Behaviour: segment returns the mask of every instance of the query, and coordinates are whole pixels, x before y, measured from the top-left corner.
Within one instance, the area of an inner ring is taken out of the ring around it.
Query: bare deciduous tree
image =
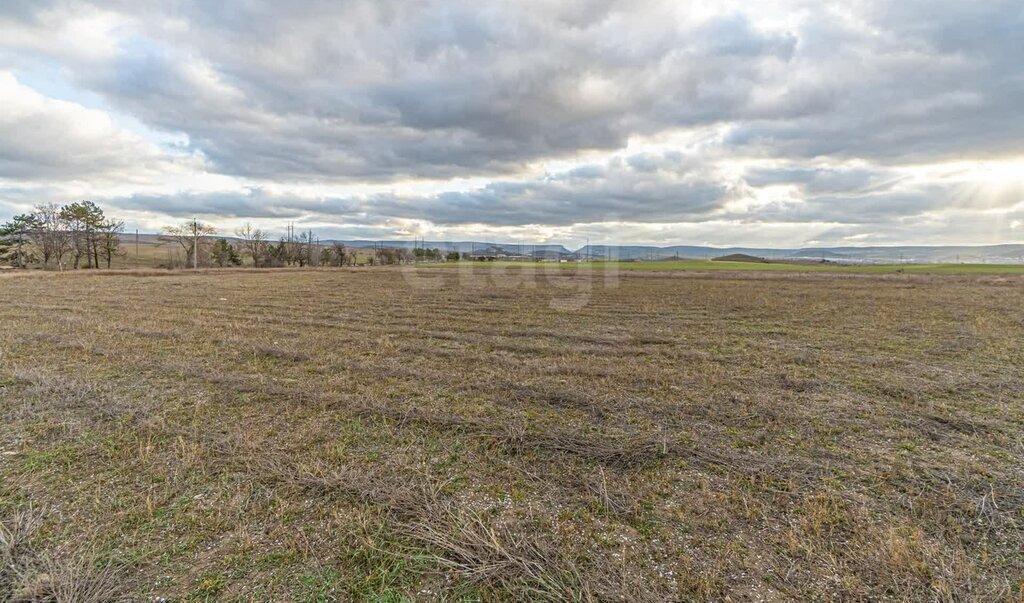
[[[120,247],[120,235],[124,230],[124,225],[123,221],[115,220],[106,220],[101,223],[98,231],[99,235],[99,246],[105,259],[107,269],[111,268],[112,258],[117,254]]]
[[[200,263],[200,258],[208,254],[210,244],[207,238],[217,232],[216,228],[211,225],[205,224],[193,219],[179,225],[165,227],[160,237],[161,241],[177,243],[184,249],[186,254],[186,264],[191,264],[193,268],[197,268]]]
[[[263,230],[253,227],[250,223],[246,223],[243,227],[236,229],[235,234],[240,239],[243,249],[253,260],[254,267],[260,267],[263,260],[267,258],[268,252],[268,238],[266,234]]]
[[[71,236],[68,226],[64,220],[62,208],[54,203],[36,205],[34,213],[36,217],[35,226],[32,236],[34,242],[40,250],[43,258],[44,267],[49,267],[50,261],[55,260],[59,269],[64,270],[64,258],[71,246]]]

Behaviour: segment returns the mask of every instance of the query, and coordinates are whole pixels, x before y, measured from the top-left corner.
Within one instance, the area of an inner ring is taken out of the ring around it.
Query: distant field
[[[87,590],[138,600],[392,601],[1021,600],[1024,586],[1024,281],[1018,277],[729,272],[674,274],[642,272],[676,264],[630,264],[613,280],[599,270],[544,271],[526,280],[514,271],[399,269],[23,274],[0,276],[0,599],[28,600],[45,585],[83,598]]]
[[[473,266],[478,267],[528,267],[544,269],[590,267],[600,269],[612,268],[622,270],[673,271],[680,270],[703,271],[776,271],[878,273],[953,274],[1024,274],[1024,264],[887,264],[854,266],[834,264],[809,264],[763,263],[699,260],[665,260],[661,261],[580,262],[514,262],[510,261],[443,263],[431,265],[439,267]]]

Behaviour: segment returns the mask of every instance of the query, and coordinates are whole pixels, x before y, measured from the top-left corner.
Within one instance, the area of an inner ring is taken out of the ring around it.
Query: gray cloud
[[[644,157],[643,170],[633,167],[634,161],[611,160],[607,165],[594,164],[532,180],[499,180],[469,191],[451,191],[430,195],[375,194],[342,198],[273,194],[257,187],[241,192],[187,193],[171,195],[136,195],[113,199],[110,203],[125,209],[158,212],[179,217],[199,214],[209,216],[293,219],[312,216],[351,220],[381,220],[390,217],[412,220],[422,220],[444,225],[485,224],[500,226],[545,225],[567,225],[628,217],[640,221],[696,219],[720,208],[736,193],[713,174],[692,170],[684,157],[672,154],[666,157]]]
[[[10,35],[0,42],[0,67],[18,72],[58,64],[70,87],[103,101],[112,113],[133,118],[154,133],[183,134],[184,155],[193,151],[216,174],[237,177],[236,192],[153,192],[107,195],[118,207],[177,216],[200,214],[231,218],[334,219],[371,228],[389,219],[421,220],[440,225],[561,226],[617,220],[648,224],[732,220],[748,223],[843,223],[859,229],[948,210],[1009,209],[1023,200],[1019,183],[981,191],[968,183],[913,180],[904,168],[912,163],[1024,157],[1024,69],[1024,9],[1017,0],[906,0],[859,0],[838,6],[806,0],[785,0],[726,11],[659,0],[481,1],[311,0],[212,3],[199,0],[11,0],[0,5],[0,24]],[[31,181],[87,179],[98,174],[168,173],[167,152],[110,124],[84,129],[83,109],[46,99],[46,106],[0,122],[0,179]],[[487,180],[484,185],[419,195],[398,192],[340,197],[267,192],[295,185],[384,183],[418,178]],[[540,174],[539,163],[578,158],[588,151],[616,152],[621,157]],[[697,140],[673,150],[644,146],[644,140],[674,134]],[[50,45],[46,33],[59,25],[72,33],[80,20],[93,35],[82,39],[66,33]],[[795,196],[769,194],[780,184]],[[735,203],[755,195],[757,204]]]
[[[892,170],[877,167],[831,168],[785,167],[759,168],[748,171],[744,178],[750,186],[759,187],[771,185],[788,184],[799,185],[804,192],[812,196],[828,193],[856,193],[863,194],[875,191],[885,191],[890,189],[905,177]]]
[[[227,9],[196,1],[94,4],[121,10],[136,20],[137,35],[122,45],[119,56],[75,74],[80,83],[156,129],[187,132],[194,148],[206,154],[222,172],[257,177],[396,178],[494,174],[518,169],[527,161],[572,154],[587,149],[616,149],[630,137],[748,117],[781,118],[816,109],[822,102],[804,97],[768,103],[757,101],[760,90],[786,83],[785,69],[799,54],[799,32],[759,28],[740,13],[688,23],[662,2],[476,3],[372,1],[326,2],[307,0],[288,4],[255,2]]]
[[[984,208],[1008,211],[1024,200],[1024,184],[1012,184],[995,191],[978,191],[976,183],[915,181],[888,168],[803,168],[788,166],[752,169],[736,178],[694,164],[691,157],[674,152],[660,154],[646,153],[578,167],[533,179],[497,180],[476,188],[432,194],[388,193],[347,196],[306,196],[251,188],[241,192],[188,193],[169,195],[134,195],[109,201],[120,208],[186,217],[196,215],[213,217],[299,220],[374,225],[393,219],[421,221],[448,228],[481,224],[496,227],[554,226],[565,227],[603,222],[666,223],[728,221],[747,224],[812,223],[846,224],[875,228],[895,220],[923,220],[935,212]],[[795,187],[797,193],[772,196],[770,187],[780,185]],[[743,201],[753,196],[763,199],[751,206]]]
[[[1016,1],[968,2],[948,0],[936,2],[868,2],[859,15],[878,32],[871,37],[846,34],[826,20],[803,27],[801,41],[804,51],[793,64],[793,74],[813,76],[793,83],[809,83],[808,93],[815,94],[828,87],[831,100],[818,111],[805,111],[786,120],[747,121],[736,125],[728,140],[738,148],[755,149],[766,156],[868,158],[890,162],[1021,155],[1024,151],[1024,120],[1019,119],[1019,108],[1024,102],[1024,73],[1018,67],[1024,56],[1024,9]]]

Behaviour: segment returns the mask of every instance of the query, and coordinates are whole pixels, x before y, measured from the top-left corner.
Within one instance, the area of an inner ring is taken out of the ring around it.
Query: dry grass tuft
[[[602,511],[614,517],[621,518],[630,518],[635,517],[637,511],[635,503],[628,493],[617,491],[609,486],[605,470],[602,466],[596,473],[586,477],[583,482],[586,489],[594,499]]]
[[[441,492],[447,484],[427,484],[421,480],[397,480],[358,471],[354,469],[302,464],[295,466],[281,460],[269,462],[265,459],[257,470],[272,481],[293,485],[316,494],[340,496],[353,502],[379,508],[392,523],[395,529],[407,538],[429,549],[435,562],[452,580],[499,589],[518,599],[557,601],[593,601],[595,596],[591,585],[574,562],[566,557],[565,552],[549,542],[531,537],[524,526],[519,532],[504,523],[491,524],[480,511],[464,507]]]
[[[110,385],[34,368],[19,368],[14,371],[15,378],[24,388],[23,396],[27,399],[34,401],[33,405],[23,407],[23,412],[31,414],[63,412],[68,417],[93,421],[109,421],[117,419],[128,421],[138,420],[146,414],[151,407],[150,400],[133,392],[130,396],[123,395]]]
[[[441,485],[428,487],[418,480],[399,480],[347,467],[328,466],[324,463],[303,463],[298,465],[271,455],[256,460],[252,472],[261,476],[264,481],[291,485],[308,492],[322,496],[338,496],[355,503],[375,506],[400,519],[419,517],[435,502]]]
[[[38,529],[43,521],[43,515],[30,509],[15,512],[9,520],[0,523],[0,600],[15,602],[90,603],[112,603],[131,600],[126,596],[127,591],[120,568],[112,565],[98,565],[90,556],[80,553],[57,556],[36,550],[33,543]]]
[[[36,554],[31,545],[31,541],[41,522],[41,515],[30,509],[18,510],[6,521],[0,522],[0,600],[8,600],[14,597],[23,581],[37,561]]]
[[[429,515],[407,526],[408,535],[436,550],[436,561],[462,581],[499,588],[518,600],[541,601],[594,601],[596,595],[574,561],[566,557],[565,553],[553,545],[530,535],[521,526],[519,530],[504,524],[493,525],[487,522],[479,512],[459,507],[450,501],[438,502],[431,507]]]
[[[62,603],[113,603],[132,600],[127,594],[127,589],[124,583],[121,570],[114,566],[106,566],[96,567],[95,562],[86,557],[77,557],[69,560],[57,560],[50,558],[43,558],[40,563],[38,572],[30,576],[19,591],[14,594],[13,601],[24,601]]]

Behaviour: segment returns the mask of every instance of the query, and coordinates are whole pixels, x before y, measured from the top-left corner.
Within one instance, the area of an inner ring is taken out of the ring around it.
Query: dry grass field
[[[612,283],[590,272],[565,269],[528,278],[511,269],[358,270],[0,275],[0,600],[534,601],[539,600],[1022,600],[1024,575],[1024,277],[774,273],[622,273]]]

